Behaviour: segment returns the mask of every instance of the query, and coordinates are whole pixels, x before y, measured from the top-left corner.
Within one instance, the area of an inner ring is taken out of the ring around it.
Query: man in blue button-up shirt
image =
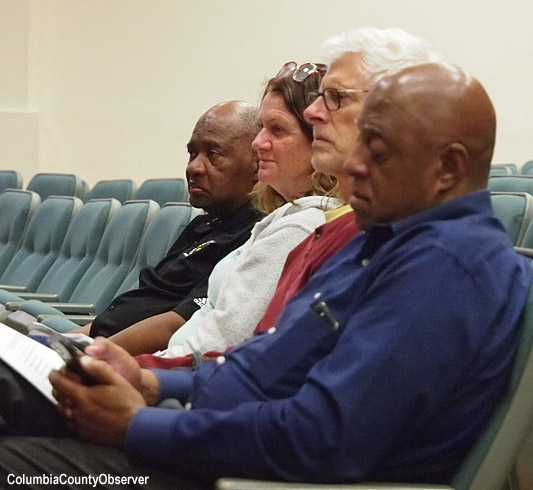
[[[7,437],[0,444],[0,474],[73,470],[94,474],[112,466],[118,474],[151,476],[148,488],[164,488],[173,477],[180,488],[176,474],[214,479],[223,475],[324,482],[391,481],[447,482],[479,435],[506,388],[517,341],[517,326],[531,282],[530,262],[516,254],[501,224],[493,215],[486,185],[495,136],[495,113],[482,85],[460,68],[442,64],[429,64],[407,69],[381,80],[369,94],[357,122],[360,133],[354,154],[345,162],[357,224],[365,231],[333,256],[289,303],[273,327],[196,370],[141,371],[130,356],[102,338],[88,352],[110,363],[85,357],[82,366],[102,384],[88,388],[57,372],[50,377],[63,414],[81,436],[100,445],[93,445],[74,439]],[[160,402],[171,405],[173,399],[185,409],[155,407]]]

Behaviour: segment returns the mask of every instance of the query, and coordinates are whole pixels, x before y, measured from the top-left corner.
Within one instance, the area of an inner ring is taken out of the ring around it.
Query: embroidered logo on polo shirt
[[[205,298],[196,298],[192,301],[200,307],[202,307],[207,304],[207,298],[203,297]]]
[[[185,252],[183,253],[184,257],[187,257],[204,249],[211,244],[216,243],[215,240],[210,240],[208,241],[203,243],[197,246],[190,251],[189,252]]]

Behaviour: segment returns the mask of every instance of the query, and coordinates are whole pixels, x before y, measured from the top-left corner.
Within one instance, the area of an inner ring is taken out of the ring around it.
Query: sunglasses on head
[[[276,77],[283,77],[287,76],[292,75],[293,80],[297,82],[302,83],[310,77],[318,73],[319,74],[323,75],[326,73],[327,67],[325,64],[316,63],[305,63],[300,65],[293,61],[291,61],[284,64],[278,73]]]

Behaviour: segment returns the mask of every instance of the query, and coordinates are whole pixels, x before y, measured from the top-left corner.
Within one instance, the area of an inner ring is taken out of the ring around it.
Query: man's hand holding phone
[[[53,388],[53,394],[59,402],[59,409],[67,420],[68,425],[78,432],[81,436],[90,441],[122,448],[129,422],[139,408],[146,406],[146,402],[142,394],[121,374],[116,371],[115,367],[124,367],[120,361],[126,361],[127,357],[122,358],[121,351],[116,351],[119,361],[115,360],[116,366],[104,359],[100,359],[86,355],[76,355],[77,359],[61,371],[52,371],[49,378]],[[106,355],[111,358],[116,358],[112,354],[118,346],[104,344],[112,343],[104,338],[95,342],[92,354]],[[91,384],[85,383],[84,379],[91,379]],[[137,364],[137,369],[141,378],[140,369]],[[92,350],[87,347],[88,355]]]

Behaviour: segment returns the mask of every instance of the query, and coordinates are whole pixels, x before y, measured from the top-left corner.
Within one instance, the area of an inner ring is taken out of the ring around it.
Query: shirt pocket
[[[260,389],[271,398],[281,398],[293,394],[302,384],[310,369],[323,357],[331,352],[339,337],[341,329],[334,330],[310,309],[307,313],[299,317],[299,320],[291,325],[280,325],[267,330],[263,335],[263,339],[254,346],[254,352],[249,358],[249,374],[255,381]]]

